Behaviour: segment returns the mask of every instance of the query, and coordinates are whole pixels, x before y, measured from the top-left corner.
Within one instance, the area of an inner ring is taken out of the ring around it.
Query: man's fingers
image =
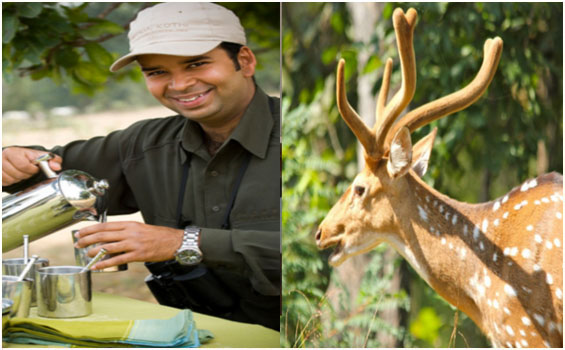
[[[110,242],[114,242],[118,241],[123,238],[118,231],[100,231],[95,233],[93,233],[85,236],[81,236],[77,241],[74,247],[81,248],[87,247],[93,244],[103,242],[105,243]]]

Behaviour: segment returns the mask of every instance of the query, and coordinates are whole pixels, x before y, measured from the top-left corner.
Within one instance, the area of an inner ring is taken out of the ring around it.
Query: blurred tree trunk
[[[353,7],[349,2],[347,6],[351,16],[354,40],[368,45],[358,53],[357,82],[358,104],[356,109],[366,124],[372,127],[375,122],[376,98],[372,92],[375,76],[368,74],[361,74],[365,65],[372,55],[378,55],[373,46],[369,45],[371,37],[375,30],[376,23],[380,16],[384,7],[384,3],[355,3]],[[373,259],[374,253],[367,253],[349,259],[336,269],[335,268],[339,281],[331,281],[327,293],[330,302],[335,310],[339,310],[339,315],[343,320],[360,308],[357,301],[363,277],[368,266]],[[377,316],[395,328],[399,327],[401,318],[398,309],[388,309]],[[372,329],[373,334],[376,334],[381,347],[392,347],[401,346],[394,336]],[[384,254],[383,261],[383,275],[395,267],[393,262],[399,256],[391,249]],[[402,278],[400,268],[394,273],[389,292],[393,293],[399,290]],[[358,171],[364,167],[364,151],[359,142],[357,147]],[[365,337],[369,329],[358,329],[359,335]],[[340,306],[340,300],[342,304],[346,300],[345,311]],[[341,296],[345,293],[346,299]]]

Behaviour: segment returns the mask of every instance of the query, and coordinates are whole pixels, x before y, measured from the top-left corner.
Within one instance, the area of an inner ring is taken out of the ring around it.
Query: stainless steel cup
[[[38,307],[37,311],[39,316],[51,318],[66,318],[83,317],[92,313],[92,288],[91,275],[90,271],[81,272],[82,266],[55,266],[41,268],[36,273],[36,282]]]
[[[17,281],[18,277],[16,276],[8,276],[4,275],[2,278],[2,298],[6,298],[12,300],[13,303],[11,313],[10,315],[16,317],[28,317],[31,305],[32,289],[32,279],[25,278],[21,281]]]
[[[27,264],[25,263],[23,258],[14,258],[12,259],[8,259],[2,260],[2,274],[12,276],[19,276]],[[26,275],[25,277],[32,280],[32,286],[31,291],[32,293],[31,306],[37,306],[37,301],[35,289],[35,271],[40,268],[45,267],[49,265],[48,259],[43,258],[39,258]]]
[[[87,255],[88,250],[103,244],[98,243],[97,244],[93,244],[84,248],[74,248],[75,261],[78,266],[85,266],[93,259]],[[120,264],[122,265],[113,266],[99,270],[93,270],[93,272],[111,272],[124,271],[128,269],[128,264]],[[79,240],[75,237],[75,233],[79,230],[72,230],[72,234],[73,244],[75,244]],[[106,260],[114,256],[114,254],[108,254],[101,260]]]

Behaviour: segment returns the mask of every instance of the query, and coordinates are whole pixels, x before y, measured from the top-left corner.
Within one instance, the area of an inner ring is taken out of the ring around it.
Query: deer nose
[[[318,229],[315,236],[316,243],[319,245],[319,242],[321,238],[322,230],[320,229]]]

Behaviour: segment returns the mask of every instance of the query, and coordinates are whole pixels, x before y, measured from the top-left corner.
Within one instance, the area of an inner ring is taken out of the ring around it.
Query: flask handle
[[[46,153],[42,155],[35,159],[34,163],[38,165],[43,172],[47,178],[54,178],[58,176],[56,172],[52,170],[49,166],[48,161],[54,158],[52,153]]]

